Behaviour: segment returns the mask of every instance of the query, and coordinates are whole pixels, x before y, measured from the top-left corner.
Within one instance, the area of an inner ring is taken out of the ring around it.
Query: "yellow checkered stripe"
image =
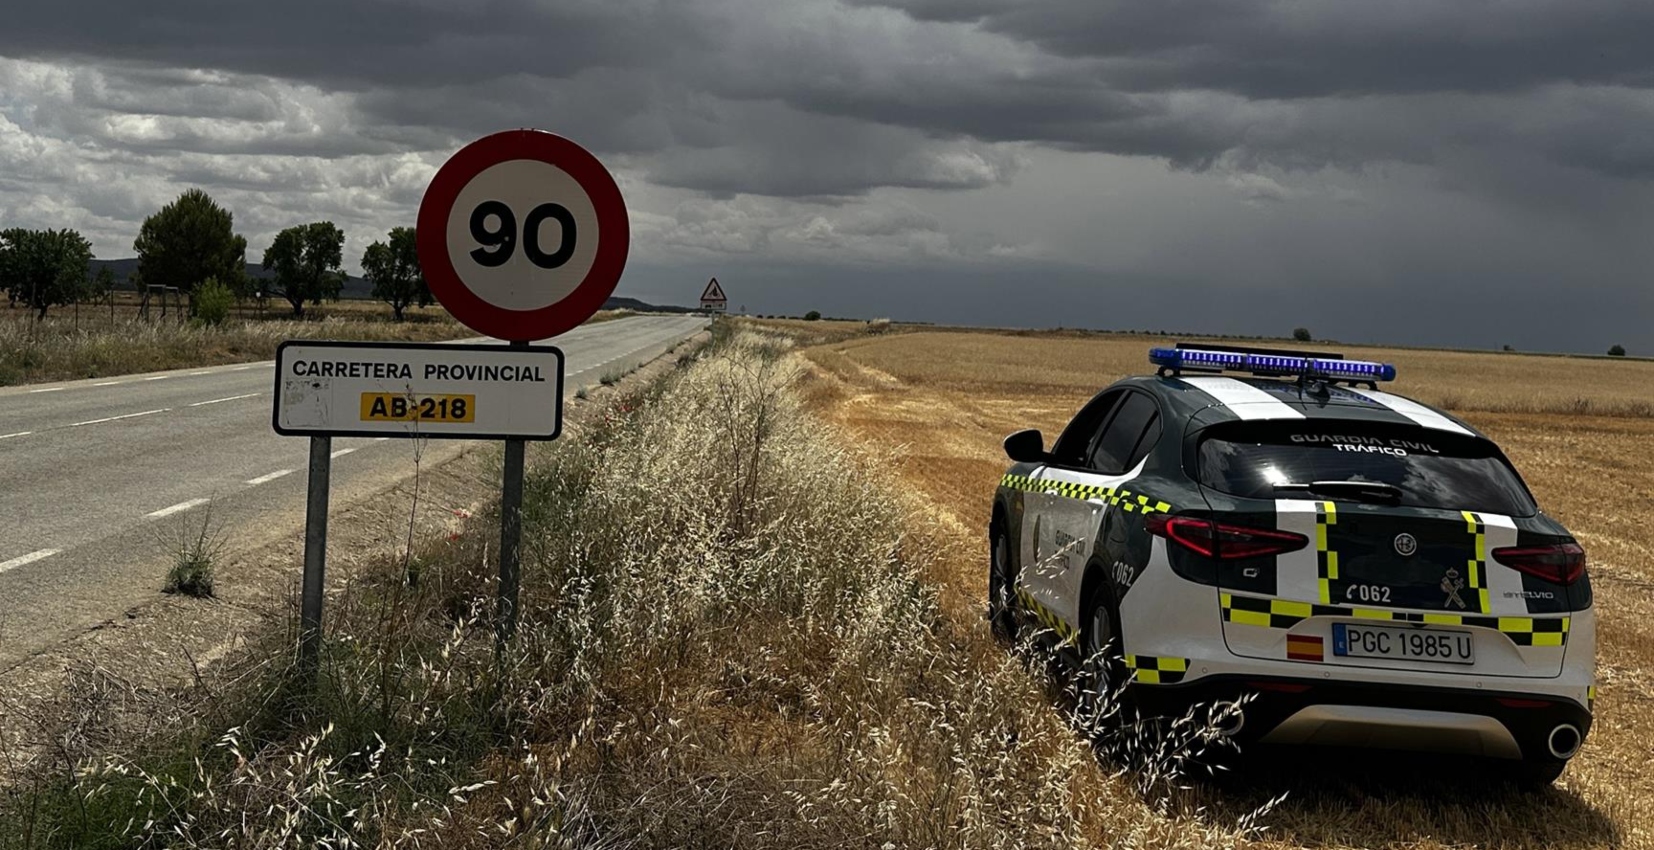
[[[1170,504],[1145,494],[1135,493],[1127,489],[1047,479],[1039,480],[1027,476],[1007,474],[1002,477],[1001,486],[1026,492],[1047,493],[1078,500],[1100,500],[1126,511],[1145,514],[1170,512],[1173,508]]]
[[[1474,557],[1468,561],[1467,589],[1471,591],[1473,604],[1478,612],[1491,612],[1491,605],[1487,577],[1487,559],[1485,523],[1477,513],[1462,510],[1462,516],[1466,519],[1468,532],[1473,536],[1474,550]]]
[[[1043,626],[1055,632],[1064,643],[1078,643],[1078,631],[1065,622],[1052,611],[1037,600],[1024,588],[1018,587],[1015,594],[1019,606]]]
[[[1440,613],[1422,613],[1320,604],[1222,593],[1219,598],[1223,621],[1274,629],[1287,629],[1312,616],[1336,616],[1367,620],[1487,628],[1502,632],[1517,645],[1561,647],[1566,644],[1572,618],[1497,617]]]
[[[1331,603],[1331,582],[1338,579],[1338,553],[1330,549],[1328,541],[1330,526],[1336,525],[1337,521],[1336,505],[1330,501],[1317,503],[1317,526],[1316,530],[1319,598],[1321,603]]]
[[[1126,655],[1124,659],[1136,682],[1146,684],[1172,684],[1182,681],[1188,670],[1189,659],[1185,658],[1136,655]]]

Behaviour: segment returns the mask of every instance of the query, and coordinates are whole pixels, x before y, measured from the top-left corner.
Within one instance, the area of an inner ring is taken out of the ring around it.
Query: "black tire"
[[[1512,775],[1518,787],[1524,791],[1537,792],[1549,788],[1556,779],[1560,777],[1566,766],[1566,762],[1552,759],[1528,759],[1520,763]]]
[[[1129,672],[1122,653],[1123,645],[1118,607],[1104,582],[1096,581],[1087,589],[1079,625],[1080,644],[1077,648],[1081,658],[1082,687],[1096,694],[1106,694],[1119,691],[1128,681]]]
[[[990,537],[990,560],[988,580],[988,615],[994,636],[1004,644],[1014,644],[1017,638],[1017,619],[1014,589],[1014,579],[1010,562],[1008,538],[1003,529],[996,526]]]

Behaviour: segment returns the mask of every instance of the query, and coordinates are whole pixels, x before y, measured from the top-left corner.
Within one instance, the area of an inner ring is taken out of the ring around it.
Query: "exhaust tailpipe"
[[[1568,759],[1576,755],[1582,745],[1582,736],[1579,729],[1571,724],[1561,724],[1554,728],[1547,737],[1547,746],[1550,754],[1555,758],[1562,760]]]
[[[1245,724],[1245,716],[1239,702],[1226,702],[1217,704],[1214,708],[1214,729],[1220,737],[1227,738],[1233,737],[1241,731]]]

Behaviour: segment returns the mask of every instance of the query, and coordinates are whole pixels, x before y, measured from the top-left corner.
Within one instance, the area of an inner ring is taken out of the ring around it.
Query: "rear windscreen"
[[[1379,482],[1400,488],[1403,506],[1475,511],[1529,517],[1537,510],[1523,483],[1489,441],[1428,430],[1281,423],[1277,421],[1213,427],[1207,431],[1198,449],[1198,478],[1203,485],[1225,493],[1248,498],[1317,498],[1310,495],[1276,490],[1276,486],[1327,481]]]

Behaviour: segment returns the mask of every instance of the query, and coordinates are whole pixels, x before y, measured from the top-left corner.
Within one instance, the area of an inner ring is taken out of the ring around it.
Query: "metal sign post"
[[[501,510],[501,544],[496,606],[496,649],[501,649],[513,639],[517,625],[520,578],[520,543],[526,445],[523,439],[507,439],[504,450]],[[528,348],[531,344],[525,340],[512,343],[513,348]]]
[[[301,603],[299,667],[307,679],[315,672],[319,657],[325,573],[327,522],[331,457],[331,436],[312,436],[310,440],[309,475],[307,497],[305,553]]]

